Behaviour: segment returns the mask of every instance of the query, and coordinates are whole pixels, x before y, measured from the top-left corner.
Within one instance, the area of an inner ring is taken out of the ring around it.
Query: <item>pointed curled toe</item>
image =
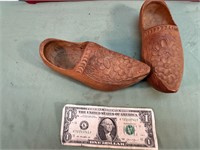
[[[92,42],[88,42],[78,43],[66,41],[55,39],[47,39],[41,43],[40,48],[40,55],[44,63],[51,68],[59,73],[72,78],[81,82],[86,85],[98,90],[109,91],[117,90],[134,84],[145,78],[149,74],[150,70],[149,66],[143,63],[129,57],[107,49],[97,44]]]
[[[140,14],[140,28],[142,35],[142,57],[143,61],[151,67],[151,72],[147,79],[148,82],[157,90],[168,93],[172,93],[177,92],[180,86],[182,78],[184,65],[183,50],[180,36],[178,28],[173,20],[169,10],[166,4],[163,0],[146,0],[141,9]]]

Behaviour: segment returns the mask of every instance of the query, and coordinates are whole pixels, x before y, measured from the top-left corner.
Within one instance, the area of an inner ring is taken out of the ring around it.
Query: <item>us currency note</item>
[[[64,106],[62,114],[61,131],[61,142],[63,145],[76,146],[82,146],[102,148],[132,149],[139,150],[157,150],[158,146],[156,133],[155,126],[155,121],[154,114],[152,109],[142,108],[129,108],[105,107],[93,106],[71,105],[68,104]]]

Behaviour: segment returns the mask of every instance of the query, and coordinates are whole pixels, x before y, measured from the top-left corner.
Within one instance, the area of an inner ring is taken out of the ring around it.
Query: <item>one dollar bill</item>
[[[62,115],[61,132],[61,142],[63,145],[76,146],[82,146],[102,148],[132,149],[145,150],[157,150],[158,148],[155,126],[155,121],[154,114],[152,109],[142,108],[129,108],[105,107],[93,106],[71,105],[65,105],[63,109]]]

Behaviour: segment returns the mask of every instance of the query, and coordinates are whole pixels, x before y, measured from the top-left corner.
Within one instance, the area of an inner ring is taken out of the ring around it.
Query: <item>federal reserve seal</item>
[[[89,125],[87,121],[83,121],[80,123],[80,127],[83,131],[84,130],[88,129]]]

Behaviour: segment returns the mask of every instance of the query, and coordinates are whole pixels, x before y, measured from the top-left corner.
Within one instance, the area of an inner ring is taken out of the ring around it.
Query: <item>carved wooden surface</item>
[[[142,80],[148,75],[150,71],[150,67],[142,62],[139,61],[132,58],[110,50],[98,44],[91,42],[76,43],[55,39],[46,39],[41,43],[40,48],[40,54],[42,59],[46,65],[58,72],[67,76],[69,76],[93,88],[100,90],[111,91],[123,88],[134,84]]]
[[[151,73],[149,76],[148,80],[154,88],[160,91],[169,93],[173,92],[177,92],[180,86],[182,80],[184,63],[182,43],[181,44],[181,39],[178,28],[175,23],[166,4],[163,0],[146,0],[143,5],[140,12],[140,24],[142,35],[142,58],[147,64],[151,66]]]
[[[145,62],[152,67],[152,70],[158,78],[160,80],[168,87],[171,89],[177,89],[180,85],[180,81],[182,80],[183,68],[183,52],[181,44],[180,38],[177,27],[171,26],[159,26],[161,27],[156,27],[146,31],[145,33],[144,42],[143,52],[147,53],[143,55]]]
[[[87,50],[86,59],[90,54],[90,59],[88,60],[87,67],[85,62],[84,60],[82,64],[86,66],[85,70],[83,71],[87,74],[86,75],[97,81],[106,82],[106,83],[125,84],[125,83],[129,84],[131,80],[135,78],[139,78],[139,77],[143,78],[143,76],[148,74],[149,68],[148,66],[136,60],[129,57],[109,50],[93,43],[90,43]],[[81,67],[80,70],[84,70]]]

